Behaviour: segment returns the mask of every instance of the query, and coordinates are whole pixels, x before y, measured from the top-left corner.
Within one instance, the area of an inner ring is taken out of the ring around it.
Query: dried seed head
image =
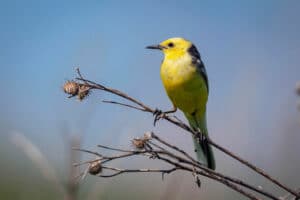
[[[91,162],[88,170],[88,172],[92,175],[96,175],[100,173],[101,173],[102,169],[101,161],[99,160],[93,162]]]
[[[149,140],[152,139],[152,134],[154,134],[150,131],[149,131],[144,134],[144,138],[145,140]]]
[[[138,138],[134,138],[132,141],[132,145],[133,144],[135,148],[139,149],[143,149],[145,146],[145,144],[146,140]]]
[[[66,94],[71,94],[69,95],[76,96],[78,94],[79,88],[79,84],[77,82],[73,81],[68,81],[64,84],[63,89]]]
[[[90,92],[90,88],[88,86],[84,85],[80,85],[79,87],[78,94],[78,99],[81,101],[88,96]]]

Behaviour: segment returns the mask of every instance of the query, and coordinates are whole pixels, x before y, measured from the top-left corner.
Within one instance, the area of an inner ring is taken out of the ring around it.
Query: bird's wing
[[[200,54],[195,46],[196,45],[191,45],[191,46],[188,50],[188,52],[192,58],[192,64],[196,66],[200,74],[203,78],[205,81],[206,87],[207,89],[208,94],[209,92],[209,86],[207,73],[205,68],[204,64],[201,59]]]

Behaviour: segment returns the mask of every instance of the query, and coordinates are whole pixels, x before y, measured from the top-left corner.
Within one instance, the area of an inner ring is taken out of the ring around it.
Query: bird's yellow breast
[[[168,95],[174,105],[187,114],[191,114],[194,112],[198,112],[203,113],[205,110],[208,94],[204,78],[201,75],[197,70],[196,66],[192,65],[192,61],[191,57],[187,54],[177,57],[168,57],[166,56],[162,64],[160,73],[163,84]]]

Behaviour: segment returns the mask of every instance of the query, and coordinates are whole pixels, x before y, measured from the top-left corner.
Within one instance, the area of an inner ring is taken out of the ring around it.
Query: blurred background
[[[85,155],[72,153],[71,146],[77,145],[93,150],[98,150],[96,144],[103,144],[130,148],[130,139],[141,135],[146,131],[154,131],[193,154],[192,140],[180,130],[164,121],[160,121],[156,127],[152,126],[153,116],[116,106],[103,104],[101,100],[114,98],[103,93],[95,92],[83,102],[73,99],[68,99],[62,90],[62,83],[75,77],[75,68],[79,66],[84,76],[91,80],[120,89],[152,106],[166,110],[172,105],[166,96],[159,75],[159,68],[162,58],[162,53],[146,50],[145,46],[158,43],[170,37],[185,37],[197,45],[207,69],[210,85],[210,93],[208,105],[208,127],[211,136],[214,140],[277,177],[292,188],[300,187],[299,176],[300,160],[299,156],[300,128],[300,114],[297,109],[297,102],[299,98],[295,93],[295,86],[300,77],[299,57],[300,53],[300,1],[294,0],[281,1],[277,0],[253,1],[130,1],[15,1],[0,2],[0,34],[1,90],[2,96],[0,102],[0,199],[68,199],[60,185],[69,183],[73,173],[70,169],[70,163],[75,160],[85,159]],[[166,176],[163,182],[159,174],[124,175],[109,179],[105,179],[89,176],[76,187],[69,186],[70,191],[74,190],[78,199],[243,199],[246,198],[218,183],[202,178],[202,188],[198,189],[191,174],[176,173]],[[229,174],[261,186],[279,196],[285,193],[215,149],[218,171]],[[140,160],[135,161],[125,160],[116,164],[117,167],[126,166],[148,166],[148,161]],[[178,111],[177,116],[183,119],[183,115]]]

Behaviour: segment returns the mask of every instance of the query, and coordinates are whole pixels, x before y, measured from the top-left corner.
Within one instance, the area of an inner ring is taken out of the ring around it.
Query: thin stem
[[[115,101],[103,100],[102,101],[103,103],[107,103],[119,105],[131,108],[142,111],[147,111],[145,109],[134,106],[127,104]]]
[[[78,68],[77,72],[79,76],[78,80],[83,81],[86,86],[91,89],[97,89],[105,91],[114,94],[127,100],[137,105],[138,107],[127,104],[120,103],[111,101],[110,103],[116,104],[147,112],[154,114],[156,109],[152,109],[152,108],[133,98],[122,92],[118,90],[101,85],[83,78]],[[300,198],[300,195],[295,191],[291,189],[287,186],[280,182],[276,179],[264,171],[253,164],[243,159],[234,153],[223,147],[215,142],[209,138],[207,138],[208,142],[213,146],[219,150],[245,165],[259,174],[263,176],[275,184],[292,194],[298,198]],[[187,131],[193,135],[197,137],[201,134],[199,131],[195,131],[191,129],[188,125],[179,120],[175,120],[167,115],[163,115],[162,118],[165,119],[175,125]],[[91,153],[91,152],[86,151],[86,152]]]
[[[112,177],[125,173],[150,173],[148,172],[155,173],[168,173],[168,174],[178,169],[178,168],[175,167],[170,169],[164,169],[166,170],[160,169],[122,169],[110,167],[106,167],[105,166],[101,167],[104,169],[108,169],[116,172],[108,175],[105,175],[101,174],[98,176],[106,178],[111,177]]]
[[[118,148],[110,147],[103,145],[97,145],[97,147],[106,149],[111,150],[122,152],[126,152],[129,153],[127,152],[134,153],[132,152],[137,152],[139,151],[126,150]]]

